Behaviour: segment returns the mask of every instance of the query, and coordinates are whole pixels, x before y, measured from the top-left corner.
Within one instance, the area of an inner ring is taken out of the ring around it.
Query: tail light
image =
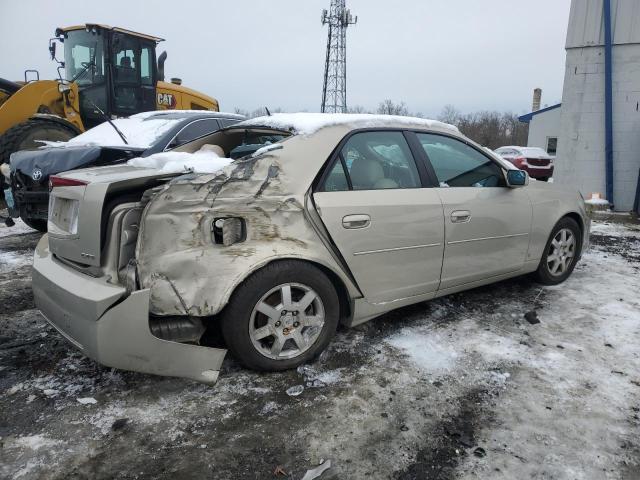
[[[56,187],[75,186],[83,186],[88,184],[88,182],[80,180],[69,178],[60,177],[53,175],[55,176],[50,176],[49,181],[49,191]]]

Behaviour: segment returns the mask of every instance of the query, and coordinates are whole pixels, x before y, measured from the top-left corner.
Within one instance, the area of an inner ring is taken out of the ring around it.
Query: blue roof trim
[[[561,107],[561,103],[558,103],[558,104],[550,106],[540,110],[533,112],[527,114],[519,117],[518,118],[520,122],[528,123],[532,120],[535,115],[543,113],[557,108]]]

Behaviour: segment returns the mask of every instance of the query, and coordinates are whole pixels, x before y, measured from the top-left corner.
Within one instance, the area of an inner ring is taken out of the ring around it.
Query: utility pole
[[[345,0],[331,0],[330,10],[322,10],[322,25],[328,24],[328,35],[322,97],[321,112],[346,113],[347,109],[346,94],[346,33],[348,26],[357,23],[357,16],[353,17],[345,5]]]

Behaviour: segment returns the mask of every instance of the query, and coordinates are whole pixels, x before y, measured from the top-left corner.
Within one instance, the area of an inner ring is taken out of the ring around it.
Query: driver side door
[[[436,190],[443,203],[445,228],[445,244],[440,291],[523,269],[527,256],[532,217],[532,207],[525,188],[510,188],[506,186],[503,170],[494,160],[465,142],[448,136],[428,133],[417,133],[416,136],[426,155],[428,167],[440,184]]]

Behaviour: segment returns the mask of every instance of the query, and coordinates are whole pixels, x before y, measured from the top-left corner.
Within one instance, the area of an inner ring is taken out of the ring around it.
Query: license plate
[[[11,188],[8,188],[4,190],[5,202],[6,200],[7,205],[10,210],[15,208],[15,201],[12,192]]]
[[[51,195],[50,199],[49,220],[57,227],[61,230],[68,233],[73,234],[77,233],[78,220],[79,204],[79,200],[68,199]]]

